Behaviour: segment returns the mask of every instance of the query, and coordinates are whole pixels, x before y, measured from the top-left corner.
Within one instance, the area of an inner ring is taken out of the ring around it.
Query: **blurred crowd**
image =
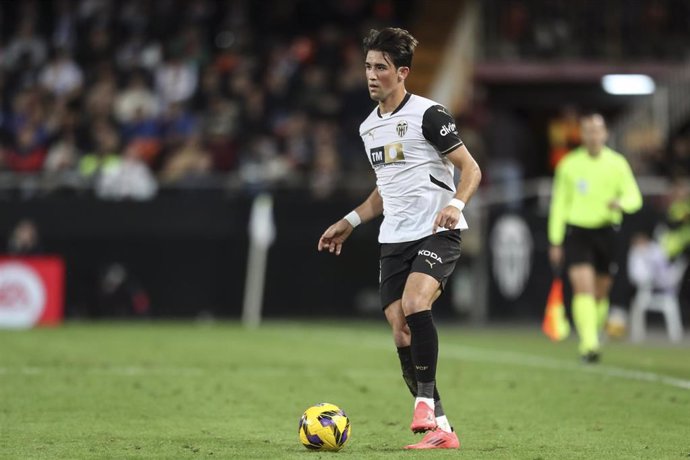
[[[690,3],[685,0],[581,0],[575,2],[564,0],[482,0],[480,4],[486,19],[484,23],[484,49],[487,58],[578,59],[591,59],[616,61],[665,60],[685,61],[690,56],[690,51],[687,46],[690,33],[687,25],[690,20]]]
[[[248,0],[49,0],[0,3],[0,171],[19,173],[41,173],[52,178],[56,190],[90,183],[100,197],[147,199],[162,185],[204,187],[233,170],[248,188],[284,181],[308,181],[316,196],[327,196],[336,185],[343,170],[360,167],[361,162],[349,161],[361,149],[356,127],[371,108],[362,74],[361,36],[368,28],[391,24],[404,26],[405,16],[411,13],[410,3],[391,0],[317,0],[252,2]]]
[[[149,199],[162,187],[189,188],[216,187],[229,181],[251,191],[275,184],[307,184],[316,198],[326,198],[351,176],[369,168],[362,159],[358,125],[372,108],[363,76],[361,38],[369,28],[394,25],[411,28],[417,2],[400,0],[122,0],[25,0],[0,2],[0,181],[18,178],[29,195],[38,175],[41,191],[93,190],[102,198]],[[482,0],[485,29],[481,44],[487,57],[630,59],[686,59],[690,3],[681,0],[587,1],[580,2],[520,0]],[[578,143],[576,112],[567,107],[547,122],[546,140],[535,139],[535,129],[524,115],[513,109],[490,107],[480,101],[465,114],[457,114],[460,133],[486,171],[486,182],[518,184],[527,178],[549,174],[560,156]],[[633,164],[638,174],[690,173],[690,127],[673,136],[667,147],[649,152],[642,165]]]

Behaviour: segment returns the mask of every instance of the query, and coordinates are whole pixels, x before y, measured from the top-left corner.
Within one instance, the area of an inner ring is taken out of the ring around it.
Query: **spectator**
[[[186,139],[196,133],[199,127],[197,118],[185,104],[178,102],[168,105],[164,113],[161,123],[163,142],[167,149],[176,149],[186,141]]]
[[[92,134],[94,138],[96,147],[93,151],[83,156],[80,160],[78,165],[80,174],[86,178],[94,178],[100,173],[114,169],[118,166],[121,160],[119,153],[119,138],[113,126],[104,122],[102,122],[94,127]]]
[[[135,118],[141,120],[141,119],[152,120],[158,115],[158,101],[154,93],[148,87],[145,76],[142,71],[137,71],[130,76],[127,87],[120,91],[116,97],[114,104],[114,114],[117,121],[124,124],[132,122]]]
[[[116,95],[116,83],[114,74],[110,68],[102,68],[102,74],[96,77],[96,79],[90,86],[86,93],[83,104],[86,114],[93,120],[110,120],[112,109]]]
[[[67,0],[55,0],[55,7],[56,11],[54,15],[52,27],[53,31],[52,36],[52,44],[58,48],[66,49],[71,52],[75,46],[77,38],[77,33],[76,28],[77,22],[76,11],[74,7],[74,2]]]
[[[83,84],[83,75],[81,69],[72,59],[68,51],[64,48],[55,50],[53,57],[42,70],[39,77],[40,83],[43,88],[59,98],[70,100],[78,96]]]
[[[189,100],[195,93],[197,89],[198,81],[197,69],[192,64],[185,62],[181,56],[177,55],[172,55],[169,60],[159,67],[155,75],[156,91],[164,111],[171,105],[177,103],[183,103]]]
[[[42,143],[36,127],[31,124],[25,124],[19,131],[17,136],[16,147],[8,149],[4,153],[4,163],[8,166],[10,170],[17,172],[36,172],[41,170],[46,156],[46,145]]]
[[[647,286],[676,295],[680,287],[679,282],[682,278],[685,263],[680,258],[672,259],[662,245],[658,241],[651,239],[646,233],[637,233],[632,237],[630,250],[628,254],[628,270],[629,278],[636,287]]]
[[[150,312],[151,304],[149,296],[139,280],[135,278],[123,264],[119,263],[113,263],[106,266],[101,275],[99,281],[97,298],[98,310],[98,315],[109,317],[140,316],[147,316]]]
[[[130,145],[125,152],[122,160],[111,167],[103,170],[101,174],[97,177],[95,186],[97,196],[104,199],[117,200],[130,199],[140,201],[148,200],[154,197],[158,187],[155,179],[145,162],[141,160],[140,154],[135,146]]]
[[[76,170],[76,168],[80,154],[79,150],[76,144],[76,139],[73,132],[68,131],[56,140],[49,149],[45,160],[43,166],[44,171],[52,174]]]
[[[37,255],[42,253],[43,249],[41,245],[37,225],[31,219],[24,219],[17,224],[12,231],[7,244],[7,253],[14,255]]]
[[[202,128],[204,137],[207,141],[208,147],[213,160],[213,169],[220,171],[229,171],[235,169],[237,165],[237,146],[236,137],[238,133],[240,124],[240,106],[234,101],[219,96],[210,100],[202,122]]]
[[[20,63],[24,58],[31,69],[38,69],[45,61],[47,52],[45,41],[36,34],[34,24],[29,20],[25,20],[19,26],[18,34],[10,41],[4,54],[4,67],[10,71],[15,71],[20,67]]]
[[[165,183],[172,183],[182,185],[202,185],[208,177],[212,166],[211,154],[202,147],[201,138],[197,133],[188,138],[184,145],[175,151],[171,153],[162,169],[161,176],[161,180]]]

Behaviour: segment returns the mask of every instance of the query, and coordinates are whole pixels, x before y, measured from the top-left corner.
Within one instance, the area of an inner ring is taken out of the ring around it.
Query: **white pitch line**
[[[598,364],[594,365],[577,364],[556,359],[509,351],[499,351],[469,346],[442,344],[441,357],[481,363],[490,363],[584,373],[629,380],[661,384],[685,390],[690,390],[690,380],[678,378],[652,372],[628,369]],[[85,371],[94,374],[129,375],[140,375],[153,374],[164,375],[197,374],[201,373],[203,369],[191,367],[169,368],[154,368],[130,366],[117,367],[93,368]],[[0,375],[17,374],[34,375],[70,369],[35,367],[25,366],[16,368],[0,367]],[[379,349],[390,350],[394,348],[390,339],[369,339],[363,340],[359,337],[356,344]],[[352,337],[339,337],[333,334],[328,339],[351,343]]]
[[[468,346],[448,344],[441,344],[440,357],[445,358],[449,357],[453,359],[483,363],[490,363],[547,369],[562,371],[579,372],[642,382],[657,383],[685,390],[690,390],[690,380],[683,379],[647,371],[634,370],[599,364],[588,365],[583,363],[565,362],[561,360],[523,353],[508,351],[500,351]],[[358,337],[357,344],[382,349],[393,349],[393,345],[390,339],[385,340],[371,339],[365,341]],[[334,340],[333,336],[328,340]]]
[[[598,364],[592,365],[569,363],[555,359],[514,352],[503,352],[464,346],[450,346],[444,345],[442,354],[449,357],[466,361],[483,362],[549,369],[594,374],[631,380],[658,383],[690,391],[690,380],[673,377],[646,371],[634,370]]]

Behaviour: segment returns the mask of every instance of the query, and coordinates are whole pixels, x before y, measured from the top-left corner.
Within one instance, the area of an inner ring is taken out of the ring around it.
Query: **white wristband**
[[[456,208],[461,212],[462,212],[465,206],[465,204],[462,200],[455,198],[453,198],[448,204],[448,206],[452,206]]]
[[[344,217],[345,220],[348,221],[353,228],[357,227],[361,222],[361,219],[357,212],[353,210],[345,216]]]

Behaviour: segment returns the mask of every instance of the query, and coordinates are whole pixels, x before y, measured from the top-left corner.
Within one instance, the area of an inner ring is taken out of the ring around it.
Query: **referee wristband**
[[[453,198],[448,204],[448,206],[452,206],[456,208],[461,212],[462,212],[465,206],[465,204],[462,200],[455,198]]]
[[[361,219],[357,212],[353,210],[345,216],[344,217],[345,220],[354,228],[358,226],[361,222]]]

